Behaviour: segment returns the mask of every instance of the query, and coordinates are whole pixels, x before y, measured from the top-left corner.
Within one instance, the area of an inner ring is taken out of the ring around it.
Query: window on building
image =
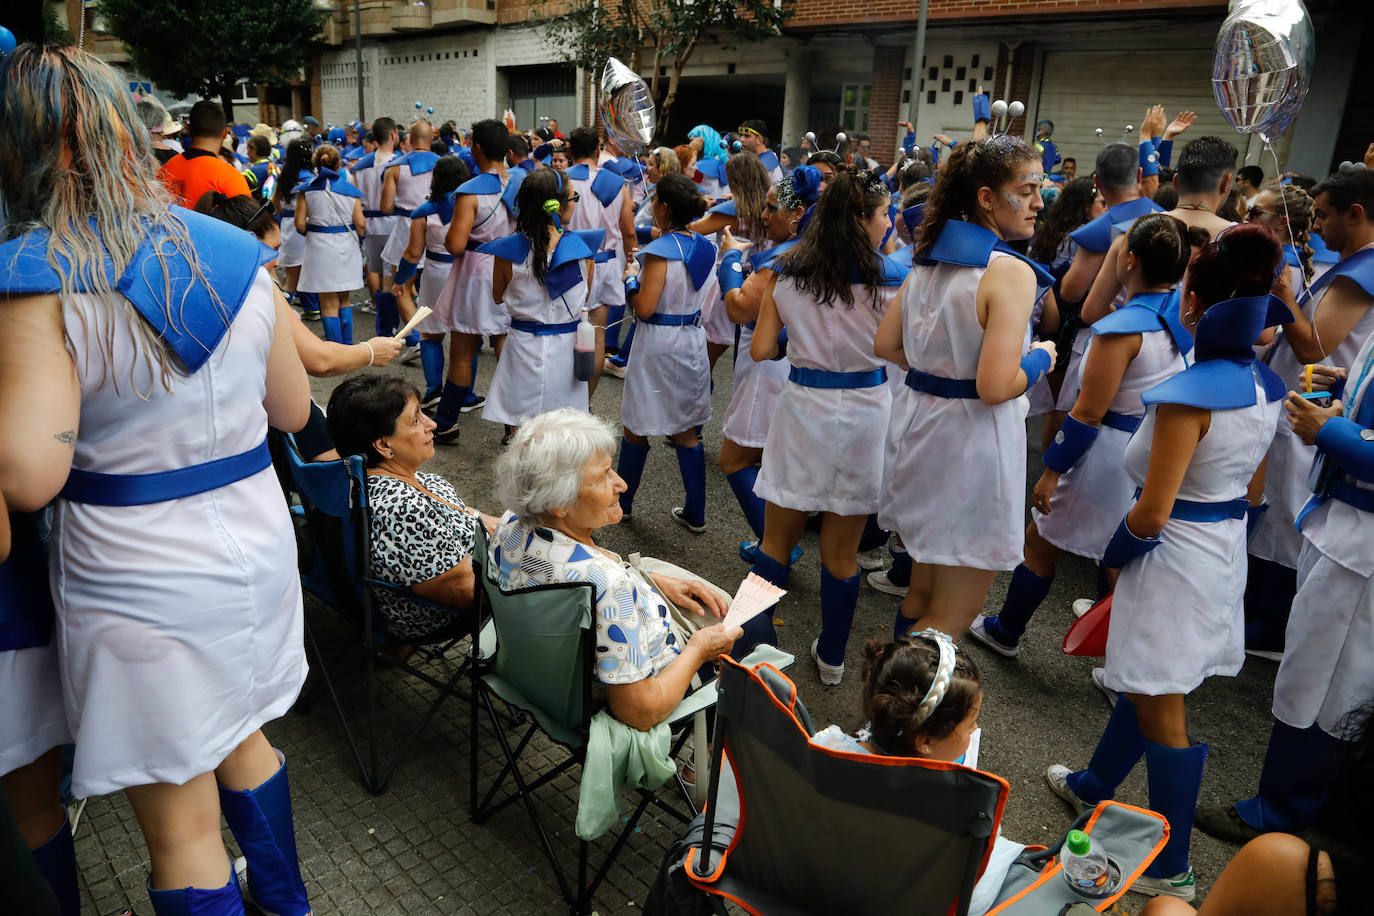
[[[868,132],[869,107],[871,84],[845,83],[842,88],[840,110],[840,123],[848,132]]]

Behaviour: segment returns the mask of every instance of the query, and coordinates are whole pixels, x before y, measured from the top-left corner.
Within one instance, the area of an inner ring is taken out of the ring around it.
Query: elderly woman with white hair
[[[596,543],[593,536],[598,529],[621,521],[620,494],[627,488],[612,466],[617,439],[608,422],[569,407],[526,419],[496,463],[497,495],[508,508],[493,537],[493,556],[502,589],[511,589],[570,581],[589,581],[595,585],[597,677],[613,717],[633,728],[647,732],[664,720],[684,697],[697,670],[729,652],[743,630],[717,623],[699,628],[685,641],[673,633],[669,605],[704,616],[724,617],[728,603],[724,593],[702,580],[641,571]]]

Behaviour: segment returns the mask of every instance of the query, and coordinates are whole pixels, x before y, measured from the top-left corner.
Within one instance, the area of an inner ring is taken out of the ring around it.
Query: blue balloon
[[[0,25],[0,57],[6,55],[14,50],[17,45],[16,38],[10,30]]]
[[[434,113],[434,108],[429,106],[426,110],[428,115],[433,115]]]
[[[421,102],[417,100],[414,104],[414,107],[418,110],[422,108],[423,107]]]

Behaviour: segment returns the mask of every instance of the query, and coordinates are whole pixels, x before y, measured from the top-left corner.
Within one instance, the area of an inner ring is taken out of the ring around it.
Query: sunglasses
[[[752,128],[742,126],[737,129],[737,133],[744,135],[749,135],[761,137],[763,136],[760,132]]]
[[[1247,212],[1246,217],[1247,221],[1255,221],[1263,217],[1278,217],[1278,212],[1265,210],[1256,206],[1252,206]]]

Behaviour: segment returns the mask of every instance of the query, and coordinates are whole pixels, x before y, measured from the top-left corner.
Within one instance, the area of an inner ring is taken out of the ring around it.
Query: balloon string
[[[1284,209],[1285,225],[1290,241],[1291,247],[1297,252],[1298,248],[1285,196],[1282,192],[1280,182],[1278,196]],[[1313,307],[1311,322],[1314,336],[1320,352],[1325,356],[1327,352],[1321,341],[1316,320],[1317,303]],[[1283,171],[1271,142],[1265,139],[1264,146],[1274,160],[1276,178],[1281,182]],[[1298,253],[1301,294],[1306,296],[1310,291],[1310,285],[1307,279],[1305,267],[1301,263],[1301,255]]]

